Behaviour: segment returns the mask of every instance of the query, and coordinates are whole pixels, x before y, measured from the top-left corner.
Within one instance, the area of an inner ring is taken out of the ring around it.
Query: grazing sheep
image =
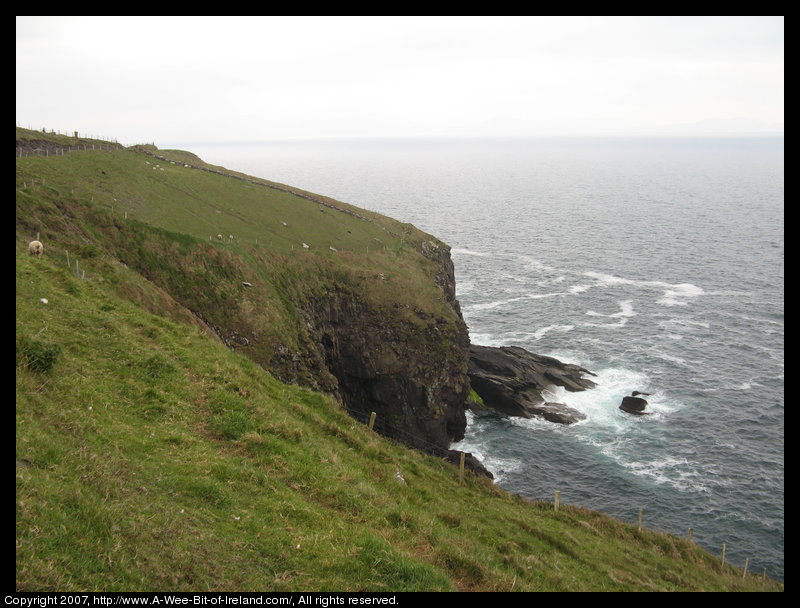
[[[30,242],[28,248],[29,254],[36,257],[40,257],[43,252],[43,245],[39,240],[35,240]]]

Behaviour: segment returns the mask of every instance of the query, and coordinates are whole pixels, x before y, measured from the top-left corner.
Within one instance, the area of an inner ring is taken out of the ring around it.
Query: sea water
[[[515,345],[582,366],[596,373],[597,388],[575,394],[556,389],[549,398],[583,411],[587,420],[568,427],[538,419],[470,416],[465,439],[454,447],[479,455],[503,488],[533,499],[551,500],[558,489],[562,502],[603,511],[633,523],[642,508],[645,526],[683,536],[692,527],[695,541],[718,554],[726,543],[726,559],[784,580],[784,332],[783,139],[552,139],[528,140],[464,140],[306,141],[185,146],[209,162],[322,194],[409,222],[451,244],[460,303],[474,344]],[[635,390],[648,393],[648,416],[632,416],[617,409],[623,397]]]

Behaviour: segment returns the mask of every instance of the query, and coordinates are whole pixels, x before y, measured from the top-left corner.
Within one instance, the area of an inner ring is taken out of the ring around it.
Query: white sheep
[[[40,257],[43,252],[43,245],[39,240],[35,240],[30,242],[28,246],[29,254],[36,257]]]

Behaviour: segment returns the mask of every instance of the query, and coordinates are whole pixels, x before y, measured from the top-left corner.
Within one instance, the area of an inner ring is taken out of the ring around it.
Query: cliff
[[[448,246],[412,226],[311,193],[208,165],[190,153],[145,147],[67,150],[59,156],[57,144],[32,133],[29,139],[18,136],[17,150],[38,153],[25,159],[29,165],[17,179],[45,186],[45,195],[18,209],[17,226],[20,240],[40,234],[51,255],[61,256],[90,269],[82,252],[91,252],[96,260],[122,264],[145,278],[158,297],[133,293],[129,285],[117,285],[153,311],[177,320],[190,319],[282,380],[333,393],[356,419],[367,420],[376,412],[375,430],[417,448],[444,454],[452,441],[462,439],[466,423],[464,404],[469,392],[467,366],[469,338],[456,301],[453,267]]]

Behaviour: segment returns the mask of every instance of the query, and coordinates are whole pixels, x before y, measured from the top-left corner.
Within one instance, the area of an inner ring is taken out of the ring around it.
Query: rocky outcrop
[[[545,401],[542,392],[550,386],[560,386],[571,392],[586,390],[597,385],[592,380],[585,378],[583,374],[595,374],[577,365],[564,363],[554,358],[534,354],[520,347],[492,347],[471,345],[468,372],[472,388],[479,394],[485,405],[508,415],[527,418],[541,417],[556,423],[569,424],[585,419],[584,415],[579,411],[564,404]]]
[[[648,415],[648,413],[644,411],[648,403],[645,399],[637,396],[639,394],[644,394],[634,391],[633,395],[624,397],[619,408],[621,410],[634,415]]]

